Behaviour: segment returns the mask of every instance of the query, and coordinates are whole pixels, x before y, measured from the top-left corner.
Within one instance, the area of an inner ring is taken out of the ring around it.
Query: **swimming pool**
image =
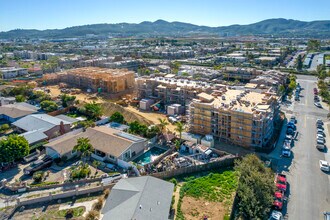
[[[160,155],[166,151],[166,150],[156,147],[154,147],[145,152],[134,160],[133,162],[138,163],[136,164],[144,165],[149,163],[153,161]]]

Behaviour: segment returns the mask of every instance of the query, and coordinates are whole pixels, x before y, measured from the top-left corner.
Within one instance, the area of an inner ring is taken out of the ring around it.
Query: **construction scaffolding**
[[[127,91],[133,89],[135,84],[134,77],[134,72],[126,69],[112,69],[93,67],[87,67],[83,68],[78,68],[69,70],[64,72],[52,74],[48,74],[44,75],[43,79],[47,84],[51,84],[66,83],[71,86],[87,90],[92,92],[96,92],[117,93]]]

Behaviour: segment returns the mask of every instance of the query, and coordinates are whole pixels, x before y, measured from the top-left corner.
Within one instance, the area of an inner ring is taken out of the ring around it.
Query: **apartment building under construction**
[[[93,92],[119,93],[125,92],[133,89],[135,84],[134,73],[133,71],[129,71],[126,69],[113,69],[94,67],[86,67],[82,68],[79,68],[68,70],[64,72],[53,74],[46,74],[43,79],[47,84],[65,83],[71,86],[92,91]]]
[[[277,102],[278,97],[273,93],[270,90],[264,93],[252,92],[248,90],[231,90],[226,87],[222,88],[223,89],[213,91],[211,95],[204,93],[197,94],[198,98],[193,100],[189,106],[189,128],[192,133],[207,135],[212,135],[219,140],[245,147],[254,147],[258,148],[265,147],[273,135],[274,127],[274,119],[278,117],[279,113],[279,106]]]
[[[185,79],[177,79],[170,77],[157,77],[151,78],[147,78],[141,78],[137,79],[138,96],[140,99],[147,98],[153,99],[157,101],[161,101],[165,105],[176,104],[180,104],[187,107],[192,99],[197,98],[197,95],[202,92],[209,93],[213,90],[209,83],[203,82],[193,81]]]

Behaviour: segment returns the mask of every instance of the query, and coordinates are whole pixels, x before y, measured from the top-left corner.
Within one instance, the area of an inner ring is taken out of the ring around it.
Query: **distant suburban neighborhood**
[[[272,36],[258,34],[237,36],[232,33],[217,35],[218,32],[195,32],[190,35],[154,35],[114,33],[102,34],[89,33],[79,37],[36,37],[19,37],[0,35],[0,219],[121,219],[125,220],[204,219],[274,219],[329,219],[330,213],[329,187],[330,155],[327,145],[330,141],[330,80],[330,41],[318,35],[314,38],[309,35]],[[176,25],[159,21],[155,24]],[[150,22],[144,25],[156,25]]]

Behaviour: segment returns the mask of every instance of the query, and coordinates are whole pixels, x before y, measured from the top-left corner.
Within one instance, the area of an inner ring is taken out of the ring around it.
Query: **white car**
[[[314,105],[319,108],[323,108],[320,102],[315,102]]]
[[[285,157],[289,157],[287,158],[291,157],[291,150],[289,149],[282,149],[282,156]]]
[[[319,161],[320,169],[323,171],[329,172],[330,170],[329,163],[327,161],[321,160]]]
[[[274,210],[273,210],[269,219],[270,220],[283,220],[283,216],[281,212]]]
[[[317,133],[317,134],[316,138],[319,139],[324,139],[324,136],[321,134]]]

